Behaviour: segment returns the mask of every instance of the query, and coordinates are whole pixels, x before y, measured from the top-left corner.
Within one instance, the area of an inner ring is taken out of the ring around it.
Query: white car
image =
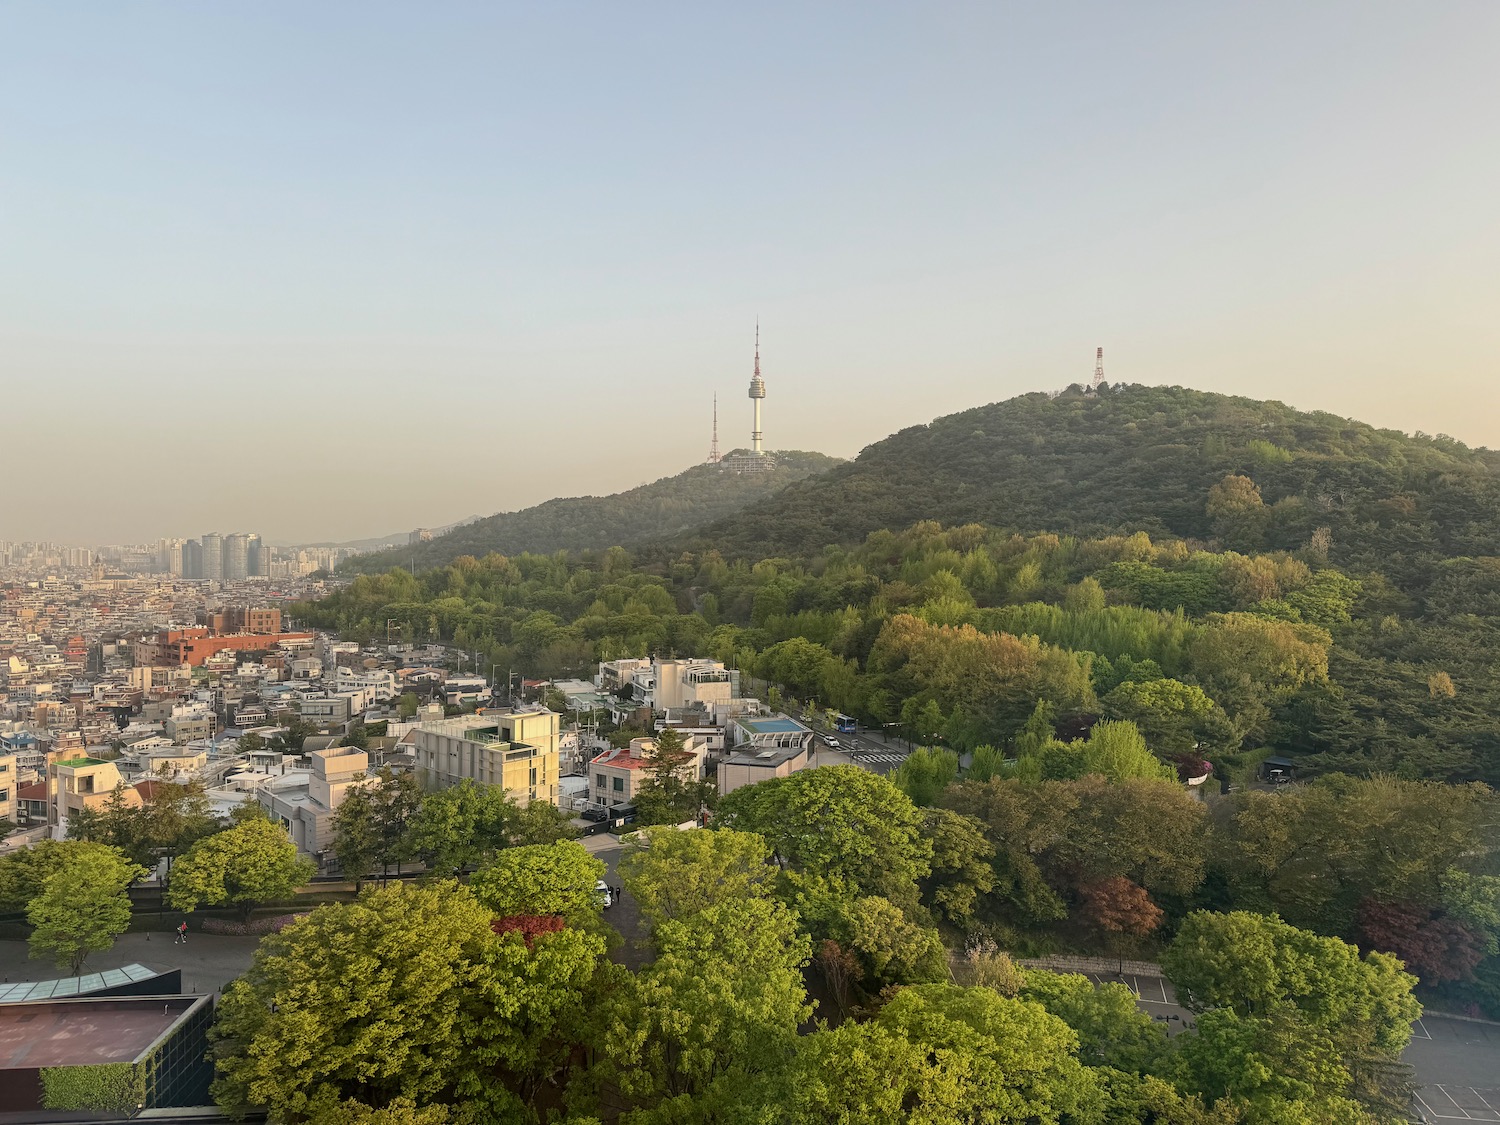
[[[610,909],[614,904],[614,893],[607,883],[603,879],[596,882],[596,893],[603,909]]]
[[[824,741],[829,748],[837,750],[840,749],[840,744],[838,738],[831,736],[825,736]]]

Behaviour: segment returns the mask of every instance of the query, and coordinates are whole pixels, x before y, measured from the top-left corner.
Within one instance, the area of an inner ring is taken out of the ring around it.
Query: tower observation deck
[[[757,320],[756,326],[753,374],[749,384],[748,397],[752,400],[754,415],[750,453],[725,457],[722,463],[726,469],[741,472],[768,471],[776,467],[776,458],[763,449],[762,402],[766,397],[766,386],[760,370],[759,341],[759,328]]]

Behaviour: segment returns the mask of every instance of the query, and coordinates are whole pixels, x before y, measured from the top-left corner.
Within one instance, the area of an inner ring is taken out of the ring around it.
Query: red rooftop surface
[[[161,998],[49,1001],[0,1005],[0,1074],[7,1070],[134,1061],[193,1005],[194,998]]]

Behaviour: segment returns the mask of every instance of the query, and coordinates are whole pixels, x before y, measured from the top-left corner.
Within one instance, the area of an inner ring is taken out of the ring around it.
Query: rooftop
[[[122,967],[79,976],[30,982],[0,983],[0,1004],[43,1000],[77,996],[138,981],[148,980],[159,975],[156,971],[149,969],[137,962]]]
[[[82,757],[78,758],[59,761],[56,763],[59,767],[80,768],[106,764],[105,760],[89,757]]]
[[[794,733],[810,729],[795,720],[784,716],[762,718],[740,717],[735,720],[742,728],[750,732],[759,734]]]
[[[725,764],[749,766],[764,768],[776,768],[785,763],[809,754],[809,748],[801,745],[780,747],[735,753],[725,759]]]
[[[0,1071],[9,1070],[134,1061],[197,1002],[207,1002],[207,997],[145,997],[137,998],[43,1000],[0,1005]]]

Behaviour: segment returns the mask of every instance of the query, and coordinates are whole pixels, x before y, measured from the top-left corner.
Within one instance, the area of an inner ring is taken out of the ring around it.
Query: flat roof
[[[105,760],[91,757],[81,757],[79,758],[60,761],[55,764],[61,767],[66,767],[75,768],[106,764]]]
[[[765,768],[775,768],[798,757],[809,755],[810,747],[799,745],[788,747],[779,747],[757,751],[743,751],[734,753],[724,760],[724,764]]]
[[[58,1066],[72,1066],[134,1061],[197,1002],[208,997],[142,997],[132,998],[53,1000],[0,1005],[0,1071]]]
[[[786,717],[754,718],[741,717],[735,720],[741,727],[753,733],[790,733],[809,730],[810,729],[793,719]]]

